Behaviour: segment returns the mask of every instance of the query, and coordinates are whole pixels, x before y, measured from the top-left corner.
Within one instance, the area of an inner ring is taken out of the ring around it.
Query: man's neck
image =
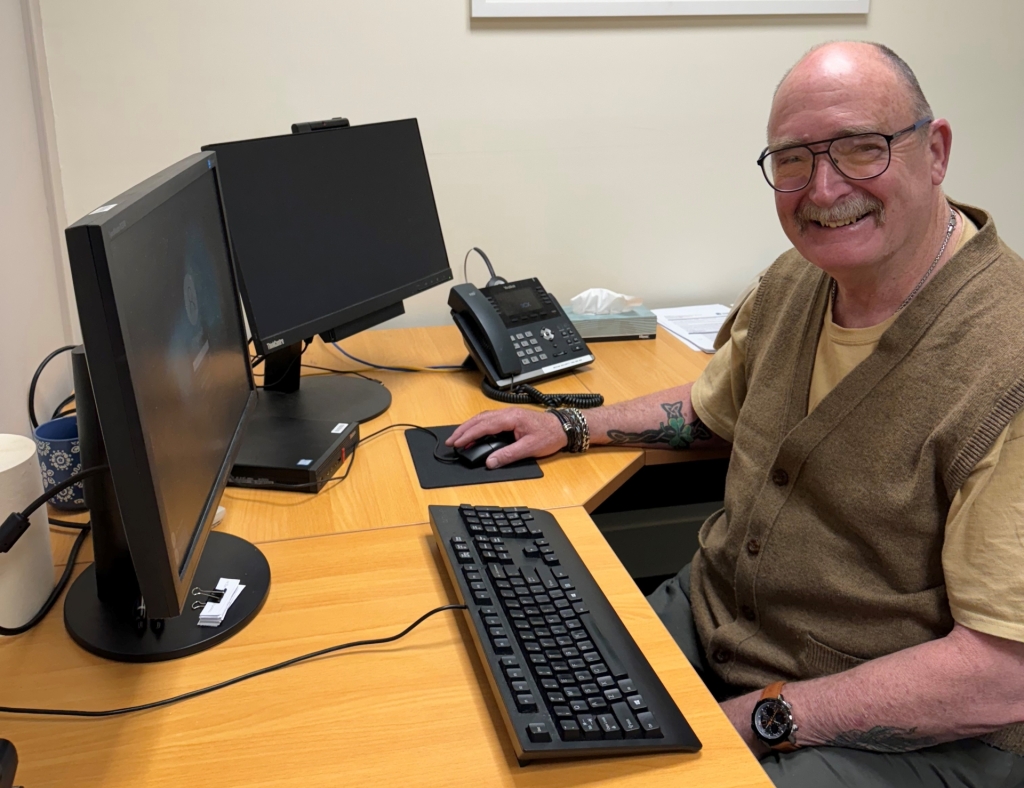
[[[926,230],[915,248],[898,253],[878,267],[865,270],[844,272],[835,276],[836,284],[832,321],[843,328],[864,328],[877,325],[894,315],[920,283],[922,287],[933,278],[953,254],[962,231],[963,218],[957,215],[956,225],[939,259],[924,281],[921,280],[932,265],[947,233],[950,214],[950,206],[943,195]]]

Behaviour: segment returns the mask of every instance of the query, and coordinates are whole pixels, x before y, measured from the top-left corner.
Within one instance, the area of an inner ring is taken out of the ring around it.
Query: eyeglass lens
[[[863,134],[836,139],[830,143],[828,154],[840,172],[846,177],[859,180],[877,177],[888,167],[890,154],[888,140],[882,134]],[[763,169],[771,185],[779,191],[797,191],[806,187],[810,182],[813,172],[815,155],[810,148],[799,146],[770,153],[763,163]]]

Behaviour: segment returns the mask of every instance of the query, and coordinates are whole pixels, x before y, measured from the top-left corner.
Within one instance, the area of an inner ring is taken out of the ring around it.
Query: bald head
[[[838,41],[817,45],[807,52],[785,75],[776,89],[776,98],[793,76],[799,78],[815,73],[838,80],[848,79],[860,72],[873,79],[876,87],[892,98],[898,96],[914,119],[933,117],[933,113],[916,76],[908,64],[892,49],[882,44],[871,42]]]

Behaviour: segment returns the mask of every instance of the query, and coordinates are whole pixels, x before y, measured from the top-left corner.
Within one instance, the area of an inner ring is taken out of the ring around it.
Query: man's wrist
[[[587,451],[590,446],[590,429],[585,415],[578,408],[565,408],[559,409],[551,408],[547,412],[555,416],[558,420],[566,437],[566,444],[562,450],[572,453],[581,453]]]
[[[764,744],[774,750],[782,752],[789,752],[797,749],[796,734],[798,727],[791,702],[786,699],[782,692],[785,682],[779,681],[766,687],[760,695],[752,710],[750,726],[757,738]]]

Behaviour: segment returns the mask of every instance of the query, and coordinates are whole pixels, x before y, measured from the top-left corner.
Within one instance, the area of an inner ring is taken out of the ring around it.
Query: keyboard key
[[[605,690],[603,694],[606,700],[610,703],[622,700],[623,696],[620,690],[616,689],[609,689]]]
[[[507,679],[511,682],[519,681],[525,679],[525,671],[521,668],[506,668],[505,672]]]
[[[635,712],[646,711],[647,709],[647,705],[642,696],[638,694],[629,696],[626,700],[627,706]]]
[[[616,739],[623,738],[623,732],[612,714],[602,714],[597,716],[597,720],[603,733],[604,738],[609,739]]]
[[[600,690],[597,684],[591,683],[586,683],[588,684],[583,684],[580,688],[582,692],[586,695],[596,695],[600,693]]]
[[[532,742],[542,743],[551,741],[551,733],[546,723],[540,722],[532,722],[527,727],[528,736]]]
[[[516,700],[517,706],[520,712],[530,712],[538,710],[534,697],[531,693],[516,694]]]
[[[604,661],[607,666],[607,672],[618,679],[627,678],[627,672],[618,657],[614,648],[598,626],[596,621],[590,613],[586,612],[581,615],[581,620],[591,634],[591,638],[598,647],[598,649],[604,657]]]
[[[618,681],[618,687],[626,696],[637,692],[634,684],[632,680],[628,678]]]
[[[610,676],[606,675],[604,676],[598,677],[597,682],[598,686],[606,689],[608,688],[615,687],[616,685],[614,678]]]
[[[642,712],[637,715],[637,719],[644,732],[645,738],[664,738],[660,726],[652,712],[646,712]]]
[[[579,726],[576,721],[569,719],[562,719],[559,723],[562,738],[567,741],[576,741],[582,739],[582,734]]]
[[[573,719],[574,715],[569,707],[565,705],[555,705],[552,710],[556,718],[563,719]]]
[[[606,711],[609,707],[609,703],[603,698],[598,696],[589,697],[588,700],[590,707],[593,711]]]
[[[588,714],[580,714],[577,719],[580,729],[583,733],[585,739],[590,740],[594,740],[602,738],[603,734],[601,729],[594,717]]]
[[[562,704],[566,703],[566,698],[562,693],[558,692],[549,692],[546,697],[550,704]]]
[[[639,738],[643,736],[643,730],[628,708],[625,703],[614,703],[611,708],[614,715],[626,738]]]
[[[506,638],[496,638],[493,642],[493,648],[497,654],[511,654],[512,652],[510,641]]]
[[[570,703],[570,707],[574,712],[579,713],[586,713],[590,710],[590,706],[586,700],[575,700]]]
[[[529,683],[524,680],[511,682],[511,687],[513,692],[518,693],[529,693],[531,689]]]

